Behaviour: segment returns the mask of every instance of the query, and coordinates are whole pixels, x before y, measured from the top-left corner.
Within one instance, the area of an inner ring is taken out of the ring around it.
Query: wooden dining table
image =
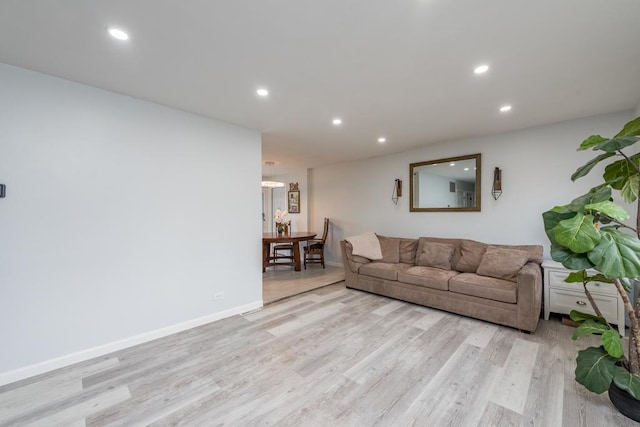
[[[300,250],[300,241],[306,241],[315,237],[316,233],[305,231],[279,233],[275,232],[271,232],[263,233],[263,266],[262,271],[265,272],[267,267],[282,265],[293,265],[295,271],[301,271]],[[293,261],[288,263],[277,262],[276,258],[270,256],[270,245],[273,243],[291,243],[293,248]]]

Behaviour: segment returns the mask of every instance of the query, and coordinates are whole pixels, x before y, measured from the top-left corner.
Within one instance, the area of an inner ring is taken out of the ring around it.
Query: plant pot
[[[609,397],[612,403],[620,413],[635,421],[640,422],[640,402],[623,390],[618,387],[612,382],[608,391]]]

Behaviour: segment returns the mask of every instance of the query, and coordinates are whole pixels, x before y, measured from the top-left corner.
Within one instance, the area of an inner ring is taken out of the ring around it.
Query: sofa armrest
[[[540,265],[534,262],[528,262],[519,272],[517,278],[518,300],[517,299],[518,323],[520,329],[532,332],[536,330],[540,315],[542,300],[542,273]]]
[[[348,242],[344,240],[340,242],[343,256],[343,262],[346,268],[348,264],[350,270],[354,273],[358,273],[359,267],[372,261],[368,259],[360,256],[353,255],[353,249],[352,245]]]

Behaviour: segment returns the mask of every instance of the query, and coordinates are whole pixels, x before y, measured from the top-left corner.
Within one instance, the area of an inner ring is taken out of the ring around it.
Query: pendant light
[[[262,180],[261,185],[261,187],[266,188],[275,188],[284,187],[284,183],[283,182],[268,180]],[[275,165],[275,162],[271,161],[266,161],[265,164],[266,167],[269,168]]]

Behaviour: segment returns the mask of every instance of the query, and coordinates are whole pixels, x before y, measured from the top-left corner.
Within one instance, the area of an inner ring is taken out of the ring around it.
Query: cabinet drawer
[[[568,283],[564,281],[569,273],[565,271],[549,271],[549,286],[552,287],[564,289],[570,291],[576,291],[583,292],[583,285],[580,283]],[[597,282],[592,282],[587,285],[587,289],[591,292],[607,295],[617,296],[618,294],[617,290],[614,284]]]
[[[550,288],[550,311],[563,314],[569,314],[571,310],[575,310],[591,314],[595,314],[584,292],[567,291],[563,289]],[[609,322],[618,324],[617,310],[618,300],[615,296],[604,296],[591,294],[603,315]]]

